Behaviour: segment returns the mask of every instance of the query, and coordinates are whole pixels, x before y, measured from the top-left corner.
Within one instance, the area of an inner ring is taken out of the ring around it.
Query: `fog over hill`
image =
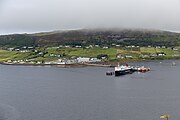
[[[180,0],[0,0],[0,34],[11,33],[18,33],[44,31],[48,31],[62,29],[71,29],[104,27],[136,28],[159,29],[163,30],[180,31],[180,6]]]

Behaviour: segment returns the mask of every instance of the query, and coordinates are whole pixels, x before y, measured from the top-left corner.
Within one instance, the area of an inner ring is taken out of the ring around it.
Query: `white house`
[[[95,45],[95,47],[99,47],[99,45]]]
[[[89,62],[90,62],[90,58],[86,57],[78,57],[77,59],[78,63]]]
[[[174,51],[178,51],[178,48],[173,48]]]
[[[13,51],[15,49],[13,48],[8,48],[9,51]]]
[[[35,48],[31,46],[29,47],[27,48],[29,49],[31,49]]]
[[[108,49],[108,47],[106,46],[104,46],[103,49]]]
[[[29,50],[23,50],[19,51],[22,53],[31,52]]]
[[[95,58],[90,58],[90,62],[100,62],[102,60]]]

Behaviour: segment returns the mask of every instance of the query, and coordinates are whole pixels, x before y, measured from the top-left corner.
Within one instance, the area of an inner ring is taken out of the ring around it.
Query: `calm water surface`
[[[180,119],[180,61],[176,61],[176,66],[172,66],[172,61],[164,61],[160,64],[158,60],[154,62],[142,63],[133,63],[137,65],[143,65],[151,67],[151,71],[147,73],[133,73],[133,74],[120,77],[105,76],[105,72],[114,69],[110,68],[96,68],[92,67],[84,68],[66,68],[44,67],[13,66],[0,65],[0,120],[158,120],[160,115],[166,113],[170,114],[172,120],[176,120]]]

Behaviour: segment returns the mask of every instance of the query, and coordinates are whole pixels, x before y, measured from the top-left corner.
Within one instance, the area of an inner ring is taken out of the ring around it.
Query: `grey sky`
[[[107,27],[134,28],[142,28],[161,29],[175,31],[180,31],[180,0],[0,0],[0,34],[6,33],[27,32],[45,31],[66,29],[89,28]]]

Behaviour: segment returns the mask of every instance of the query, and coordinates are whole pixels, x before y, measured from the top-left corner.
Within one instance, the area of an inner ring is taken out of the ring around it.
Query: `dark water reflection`
[[[0,120],[143,120],[147,119],[152,120],[158,120],[160,115],[166,113],[170,114],[172,120],[176,120],[180,119],[180,61],[176,61],[176,66],[172,66],[172,61],[163,61],[160,65],[159,61],[154,62],[142,63],[133,63],[137,65],[143,65],[151,67],[151,71],[147,73],[136,73],[120,77],[115,77],[105,76],[105,72],[113,68],[65,68],[65,69],[50,67],[38,67],[16,66],[8,66],[0,65]]]

